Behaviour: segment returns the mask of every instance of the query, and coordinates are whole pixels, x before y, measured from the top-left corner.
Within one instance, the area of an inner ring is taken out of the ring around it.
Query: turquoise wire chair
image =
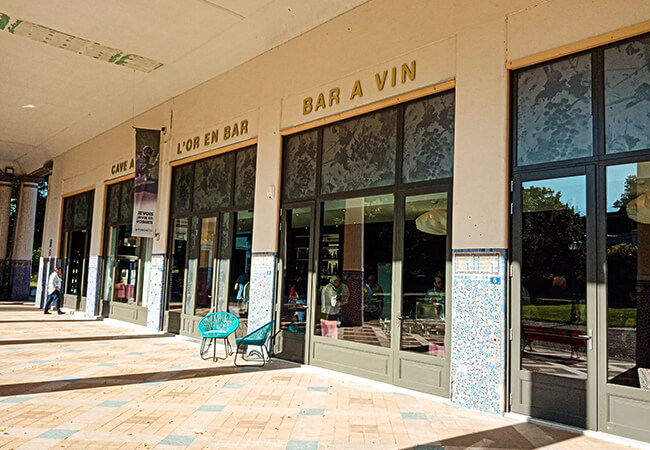
[[[271,360],[271,356],[268,345],[275,320],[271,320],[271,321],[243,337],[236,339],[237,348],[235,354],[234,364],[238,366],[237,361],[237,355],[239,352],[241,346],[259,346],[261,350],[253,350],[249,352],[249,357],[242,353],[241,358],[245,361],[260,361],[263,363],[257,367],[262,367]],[[257,358],[250,358],[251,355],[257,355]]]
[[[199,322],[197,326],[202,338],[200,354],[202,359],[209,359],[204,356],[207,355],[211,345],[213,346],[213,354],[212,358],[215,362],[220,359],[225,359],[233,353],[231,345],[228,338],[239,326],[239,318],[233,314],[226,312],[214,312],[203,317]],[[217,356],[216,349],[216,339],[224,339],[225,357]]]

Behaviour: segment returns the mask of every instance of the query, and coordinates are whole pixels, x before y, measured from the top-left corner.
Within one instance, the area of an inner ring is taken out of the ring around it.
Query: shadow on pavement
[[[0,340],[0,345],[25,345],[30,344],[53,343],[78,342],[98,341],[115,340],[147,339],[158,338],[168,338],[172,335],[164,334],[148,334],[146,335],[117,335],[80,337],[80,336],[65,338],[48,338],[38,339],[6,340]]]
[[[147,372],[134,374],[116,375],[106,375],[83,378],[73,378],[35,382],[20,383],[0,385],[1,396],[14,396],[41,393],[61,392],[86,389],[133,385],[150,383],[222,376],[246,372],[251,372],[279,370],[296,367],[295,364],[278,360],[274,360],[261,368],[228,366],[224,367],[181,369],[157,372]]]
[[[419,450],[448,450],[474,448],[497,449],[513,449],[530,450],[544,447],[572,439],[579,435],[568,431],[551,428],[528,423],[523,423],[453,437],[444,439],[437,443],[424,444],[410,447]],[[533,442],[526,437],[530,436]]]

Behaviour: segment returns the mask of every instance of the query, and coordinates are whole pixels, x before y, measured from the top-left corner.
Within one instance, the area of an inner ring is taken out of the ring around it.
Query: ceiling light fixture
[[[36,108],[35,105],[31,104],[27,104],[21,107],[24,108],[32,109]]]

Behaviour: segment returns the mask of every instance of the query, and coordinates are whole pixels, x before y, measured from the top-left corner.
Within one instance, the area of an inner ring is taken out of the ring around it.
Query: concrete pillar
[[[0,285],[3,285],[6,259],[7,255],[9,233],[9,227],[10,205],[12,186],[13,182],[5,179],[0,179]]]
[[[454,227],[452,237],[453,257],[451,359],[451,400],[455,404],[479,410],[500,414],[505,411],[506,399],[506,273],[506,255],[508,226],[508,76],[504,62],[506,33],[504,20],[497,20],[460,32],[457,39],[456,110],[454,165],[453,218]]]
[[[11,264],[11,300],[28,300],[30,292],[30,283],[33,245],[38,183],[31,181],[22,181],[20,187],[19,198],[13,244]]]
[[[272,319],[273,302],[275,297],[276,270],[277,262],[280,181],[282,138],[278,132],[281,118],[281,101],[274,104],[260,108],[260,120],[257,151],[255,194],[249,303],[248,332],[253,331]],[[270,187],[271,195],[266,192]]]

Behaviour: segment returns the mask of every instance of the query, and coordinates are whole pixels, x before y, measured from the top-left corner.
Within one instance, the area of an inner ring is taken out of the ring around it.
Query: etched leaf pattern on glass
[[[119,220],[119,216],[120,194],[121,188],[120,184],[115,184],[110,186],[109,187],[108,195],[109,199],[109,210],[107,215],[109,223],[114,223]]]
[[[314,130],[286,137],[284,152],[283,195],[284,200],[300,199],[310,197],[315,194],[316,176],[316,161],[318,141],[318,130]]]
[[[256,147],[252,146],[241,150],[236,153],[235,197],[234,195],[235,205],[249,205],[254,203],[256,160]]]
[[[650,148],[650,36],[609,48],[604,51],[605,85],[606,153],[616,153]]]
[[[593,155],[591,75],[591,55],[582,55],[547,64],[521,72],[518,77],[517,132],[517,165],[525,165],[587,157]]]
[[[81,194],[73,198],[74,210],[73,228],[85,228],[89,226],[89,210],[91,206],[92,198],[91,196],[92,192],[86,192],[88,193]]]
[[[397,132],[397,108],[392,108],[358,118],[352,119],[325,127],[323,131],[321,190],[323,194],[352,191],[367,188],[391,185],[395,183],[396,136]]]
[[[63,228],[65,229],[70,229],[73,227],[74,205],[74,197],[70,197],[65,199],[64,198],[64,203]]]
[[[205,211],[212,210],[229,205],[231,197],[233,153],[230,153],[202,160],[195,163],[193,206],[193,211]]]
[[[183,166],[178,167],[173,170],[173,182],[172,205],[172,211],[177,214],[189,212],[190,208],[190,197],[191,175],[191,171],[192,165],[188,164]]]
[[[405,183],[438,179],[451,177],[453,173],[454,125],[455,100],[454,93],[450,92],[432,97],[409,104],[405,107],[404,122],[403,173],[402,178]]]
[[[130,180],[122,183],[120,205],[120,216],[119,218],[120,222],[131,222],[133,213],[134,191],[134,180]]]

